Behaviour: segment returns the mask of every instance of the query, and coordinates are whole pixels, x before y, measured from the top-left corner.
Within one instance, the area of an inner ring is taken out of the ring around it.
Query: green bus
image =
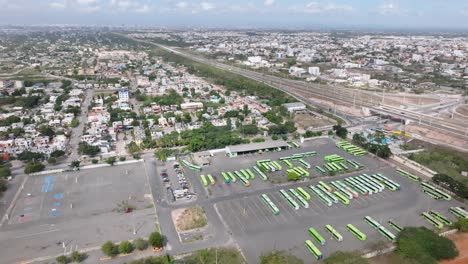
[[[253,170],[259,175],[260,175],[260,176],[264,181],[268,180],[268,178],[257,166],[253,166]]]
[[[421,214],[425,220],[438,229],[442,229],[444,225],[436,219],[427,213],[425,212],[424,212]]]
[[[317,260],[321,260],[323,257],[322,253],[320,251],[310,240],[306,240],[305,243],[306,247]]]
[[[267,194],[264,194],[260,195],[260,197],[265,204],[271,211],[274,215],[278,215],[279,214],[279,210],[277,206],[271,201]]]
[[[249,169],[246,169],[246,171],[249,175],[250,177],[248,178],[253,179],[255,178],[255,177],[254,173]]]
[[[215,181],[212,175],[210,174],[207,175],[207,176],[212,186],[213,185],[215,184]]]
[[[205,187],[208,186],[208,183],[206,178],[205,175],[201,175],[200,178],[201,176],[201,181],[204,187],[205,185]]]
[[[365,241],[367,238],[365,234],[363,233],[353,225],[351,224],[347,224],[346,229],[357,238],[362,241]]]
[[[430,213],[429,214],[435,218],[437,220],[441,222],[445,225],[449,225],[449,226],[453,224],[449,219],[444,216],[433,210],[432,210],[428,212]]]
[[[315,166],[315,170],[319,173],[323,175],[324,174],[326,173],[325,170],[324,170],[320,167],[319,166]]]
[[[333,192],[333,193],[343,205],[349,205],[350,202],[348,198],[344,196],[341,192],[337,191]]]
[[[279,191],[281,195],[293,209],[297,210],[299,209],[299,205],[287,192],[283,189],[282,189]]]
[[[389,219],[388,224],[398,232],[400,232],[404,229],[401,227],[391,220],[390,221]]]
[[[231,172],[227,172],[228,176],[230,177],[232,182],[236,182],[236,178],[234,174]]]
[[[284,162],[288,168],[292,168],[293,167],[292,163],[288,160],[282,160],[283,164]]]
[[[306,168],[309,169],[311,168],[311,165],[309,163],[302,159],[299,159],[298,162]]]
[[[326,241],[325,240],[314,228],[310,227],[308,230],[310,235],[319,243],[322,245],[325,245]]]
[[[450,212],[456,216],[458,218],[468,218],[468,212],[467,212],[461,207],[450,207],[449,209],[449,213]]]
[[[231,178],[226,174],[228,173],[222,172],[221,174],[225,180],[226,184],[227,183],[231,182]]]
[[[421,178],[414,175],[408,172],[398,168],[397,171],[400,175],[406,177],[411,180],[416,182],[420,182],[421,180]]]
[[[296,200],[305,208],[309,208],[309,205],[307,201],[294,189],[289,189],[289,191],[293,197],[295,197]]]
[[[300,195],[305,199],[308,201],[312,198],[311,197],[302,187],[298,187],[297,190]]]
[[[390,241],[393,242],[396,240],[396,236],[391,232],[383,226],[380,226],[378,230],[378,232]]]
[[[338,241],[342,241],[343,239],[342,235],[338,232],[330,225],[326,224],[328,225],[325,225],[325,229],[329,232],[334,239]]]
[[[436,188],[430,184],[425,182],[421,182],[421,184],[422,188],[431,190],[432,191],[436,193],[444,199],[448,201],[450,201],[452,199],[451,196],[441,190],[437,188]]]

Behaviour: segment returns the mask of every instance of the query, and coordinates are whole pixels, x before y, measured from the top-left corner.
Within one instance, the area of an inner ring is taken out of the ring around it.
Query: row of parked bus
[[[342,160],[340,161],[336,161],[328,162],[323,165],[323,168],[319,166],[316,166],[315,169],[318,173],[323,175],[327,173],[336,173],[334,174],[341,173],[347,171],[354,170],[358,170],[363,168],[363,165],[353,160],[348,160],[346,161]]]
[[[291,173],[296,175],[300,177],[309,177],[310,175],[310,173],[306,170],[301,167],[294,167],[292,168],[287,170],[288,176]]]
[[[201,171],[201,167],[193,164],[185,160],[181,160],[181,163],[188,168],[195,171]]]
[[[200,175],[202,184],[206,187],[207,185],[208,187],[208,184],[214,185],[215,183],[214,177],[210,174],[206,175],[207,176],[203,175]],[[209,181],[210,183],[207,182]]]
[[[265,160],[261,160],[257,161],[257,167],[263,171],[269,171],[271,172],[280,171],[282,170],[282,166],[276,161],[272,161],[269,159]]]
[[[380,234],[393,243],[395,241],[396,237],[392,232],[369,216],[364,216],[364,222],[368,224],[373,228],[377,230]],[[367,237],[364,233],[352,224],[346,224],[346,230],[350,232],[356,238],[361,241],[366,241]],[[306,240],[305,245],[312,255],[318,260],[322,259],[323,255],[319,249],[314,244],[311,240]],[[312,239],[322,246],[326,244],[326,240],[315,228],[311,227],[307,230]],[[333,240],[340,242],[343,241],[343,236],[334,228],[331,225],[327,224],[324,228],[327,233],[331,236]],[[387,223],[398,232],[399,232],[403,229],[391,220]]]
[[[445,200],[449,201],[453,198],[450,195],[426,182],[421,182],[421,189],[424,193],[437,200]]]
[[[414,175],[408,172],[398,168],[396,171],[398,171],[396,172],[402,176],[406,177],[411,180],[416,182],[420,182],[421,181],[420,177]]]
[[[346,141],[341,141],[336,143],[336,146],[342,149],[352,155],[357,156],[362,156],[366,154],[367,152],[361,148],[354,145]]]
[[[448,226],[452,225],[452,222],[447,218],[441,214],[433,210],[429,210],[431,211],[421,213],[424,219],[436,228],[440,230],[441,229],[446,225]]]

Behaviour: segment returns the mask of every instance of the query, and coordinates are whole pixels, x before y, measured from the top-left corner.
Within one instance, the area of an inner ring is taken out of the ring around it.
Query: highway
[[[383,93],[382,95],[371,92],[351,89],[341,87],[307,83],[303,81],[292,80],[265,74],[221,63],[160,44],[139,39],[131,38],[132,40],[156,46],[168,51],[201,63],[205,64],[267,84],[288,94],[309,105],[317,106],[317,104],[303,95],[303,93],[312,93],[330,101],[337,102],[341,102],[348,105],[350,104],[363,107],[367,107],[371,111],[412,121],[414,123],[425,125],[438,130],[455,135],[465,137],[468,141],[468,123],[450,119],[448,120],[410,110],[393,107],[386,105],[381,105]],[[356,119],[337,110],[336,113],[350,121],[351,125],[357,124]],[[393,99],[385,98],[386,102],[392,101],[401,105],[401,101]],[[120,36],[128,37],[124,35]]]

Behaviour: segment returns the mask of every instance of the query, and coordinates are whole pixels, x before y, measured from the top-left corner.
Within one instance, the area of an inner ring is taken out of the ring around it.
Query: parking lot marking
[[[252,209],[255,211],[259,212],[260,216],[262,217],[262,216],[266,218],[268,223],[271,224],[271,222],[270,218],[274,218],[271,212],[265,212],[265,210],[261,208],[262,204],[262,202],[260,206],[258,206],[256,200],[258,199],[253,199],[252,201]],[[255,210],[253,207],[254,207],[258,210]],[[265,208],[264,206],[263,208]]]
[[[51,230],[45,231],[31,234],[23,235],[24,236],[19,236],[15,237],[15,239],[29,237],[39,235],[55,232],[59,231],[61,229],[53,229]]]
[[[256,211],[258,211],[254,209],[254,204],[253,206],[254,200],[253,198],[246,207],[247,213],[247,215],[255,215],[259,222],[263,224],[266,221],[264,220],[263,219],[262,215],[260,212],[260,217]]]
[[[55,195],[54,193],[54,198],[57,199],[61,199],[65,196],[64,195],[63,193],[56,193]]]
[[[238,208],[235,202],[231,202],[231,207],[236,208],[236,210],[231,210],[231,212],[234,216],[238,223],[238,225],[243,233],[247,233],[246,232],[244,225],[245,222],[241,220],[235,212],[238,211],[240,212],[238,213],[242,215],[242,211],[241,211],[239,206]]]
[[[287,212],[288,215],[293,217],[294,219],[295,215],[291,214],[291,212],[289,212],[289,209],[291,209],[289,205],[284,205],[284,204],[286,201],[282,198],[281,197],[279,198],[274,195],[280,195],[275,193],[273,194],[272,192],[271,197],[276,201],[275,203],[277,206],[282,208],[282,211]]]

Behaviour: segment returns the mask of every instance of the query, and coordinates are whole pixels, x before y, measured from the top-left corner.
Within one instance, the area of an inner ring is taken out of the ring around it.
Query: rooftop
[[[256,143],[252,143],[239,145],[229,146],[226,147],[226,153],[247,152],[251,151],[255,151],[265,149],[280,148],[289,147],[289,146],[285,141],[279,140],[277,141],[271,141]]]

